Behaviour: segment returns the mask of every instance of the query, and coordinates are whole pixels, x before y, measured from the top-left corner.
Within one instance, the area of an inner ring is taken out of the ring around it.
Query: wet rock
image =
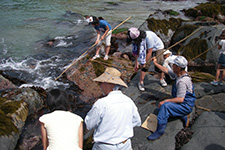
[[[122,76],[120,77],[124,79],[126,83],[129,83],[130,79],[133,74],[132,70],[133,72],[132,62],[127,60],[122,59],[115,57],[111,57],[106,61],[105,61],[101,58],[97,59],[93,61],[90,60],[89,61],[90,57],[85,57],[85,58],[81,60],[71,67],[67,73],[66,74],[68,79],[78,85],[81,90],[81,94],[80,98],[84,101],[90,101],[94,100],[102,95],[102,91],[99,86],[98,83],[93,81],[93,79],[100,75],[104,72],[106,66],[112,66],[120,70]]]
[[[5,78],[1,75],[0,76],[0,90],[3,90],[10,89],[18,87],[15,85],[9,80]]]
[[[28,115],[37,113],[40,109],[42,109],[44,105],[44,101],[43,100],[38,93],[34,90],[30,88],[18,88],[20,89],[16,89],[2,93],[2,97],[16,101],[23,101],[27,103],[28,104],[28,108],[29,110]]]
[[[1,97],[0,100],[1,104],[0,106],[1,120],[0,125],[1,129],[0,138],[0,149],[3,150],[14,150],[23,128],[27,117],[28,115],[28,104],[22,100],[20,101],[15,101]]]
[[[192,127],[192,129],[194,133],[192,139],[180,149],[183,150],[188,150],[192,149],[205,150],[221,150],[225,149],[224,136],[225,138],[225,127],[224,129],[225,123],[225,115],[224,113],[216,112],[204,112],[199,116],[195,122]]]
[[[196,113],[199,115],[203,113],[203,112],[208,110],[210,111],[219,112],[223,112],[225,109],[225,100],[224,102],[225,93],[220,93],[218,94],[210,95],[206,95],[201,98],[196,100],[196,108],[197,106]]]

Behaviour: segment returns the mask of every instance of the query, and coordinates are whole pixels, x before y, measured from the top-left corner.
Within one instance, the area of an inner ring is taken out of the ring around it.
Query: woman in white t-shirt
[[[46,103],[50,111],[49,113],[45,114],[39,118],[41,125],[42,140],[43,146],[43,150],[82,150],[83,146],[83,119],[79,116],[69,111],[70,107],[67,94],[66,93],[62,91],[57,89],[54,89],[49,92],[47,96]]]
[[[219,57],[216,71],[216,75],[215,80],[211,82],[211,84],[216,86],[219,85],[223,85],[223,80],[225,76],[225,71],[223,70],[222,73],[220,80],[219,79],[220,74],[221,70],[222,69],[225,69],[225,29],[223,29],[222,32],[222,34],[220,35],[222,39],[219,42],[218,50],[219,48],[220,52],[220,53]]]

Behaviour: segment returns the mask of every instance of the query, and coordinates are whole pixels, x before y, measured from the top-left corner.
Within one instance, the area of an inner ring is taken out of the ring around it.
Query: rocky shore
[[[160,139],[150,142],[145,138],[152,133],[141,127],[135,128],[135,134],[132,140],[132,145],[134,150],[187,150],[191,149],[204,150],[225,149],[224,136],[225,138],[225,103],[224,99],[225,93],[225,85],[221,86],[212,86],[209,82],[214,78],[215,70],[206,68],[214,68],[218,57],[219,51],[215,46],[218,41],[222,29],[225,28],[225,18],[224,5],[216,3],[206,3],[192,9],[175,12],[169,10],[165,12],[159,10],[156,14],[151,14],[139,28],[143,30],[151,30],[155,32],[160,36],[167,47],[177,43],[196,30],[201,28],[197,33],[188,38],[184,41],[171,48],[172,52],[185,56],[188,60],[191,69],[195,87],[195,93],[197,97],[195,109],[193,111],[190,118],[191,122],[189,127],[183,128],[182,122],[176,118],[171,119],[168,124],[165,134]],[[66,90],[71,98],[71,103],[74,113],[84,117],[95,101],[102,94],[99,89],[98,85],[91,80],[101,74],[106,66],[114,66],[122,72],[122,77],[127,84],[128,82],[128,88],[121,89],[125,94],[132,98],[137,106],[143,123],[147,116],[151,113],[157,114],[157,106],[160,101],[171,96],[171,83],[166,87],[161,87],[156,73],[150,68],[150,73],[145,76],[145,81],[146,92],[140,92],[137,87],[140,72],[133,72],[133,58],[131,54],[131,46],[126,46],[126,32],[129,27],[125,27],[118,33],[114,32],[109,60],[105,61],[101,58],[94,61],[89,61],[94,52],[91,52],[80,60],[67,71],[59,80],[64,81],[70,84],[70,88]],[[23,150],[29,149],[36,150],[42,149],[40,128],[38,118],[47,111],[46,107],[44,102],[47,90],[38,87],[26,88],[18,88],[24,81],[12,75],[10,76],[1,71],[0,80],[0,118],[0,150],[15,150],[13,149]],[[91,131],[84,130],[84,150],[89,150],[92,144]],[[209,50],[200,57],[193,60],[191,59],[206,51]],[[214,11],[213,15],[207,13]],[[205,67],[206,72],[202,72]]]

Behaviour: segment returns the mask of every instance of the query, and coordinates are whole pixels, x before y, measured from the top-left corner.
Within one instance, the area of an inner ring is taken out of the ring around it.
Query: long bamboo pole
[[[90,48],[87,49],[89,50],[86,51],[80,56],[68,67],[54,80],[57,80],[71,67],[83,56],[91,49],[95,46],[96,46],[97,43],[93,44]],[[121,23],[114,28],[114,29],[107,33],[107,35],[114,31],[116,29],[123,24],[133,16],[131,16],[126,19]]]

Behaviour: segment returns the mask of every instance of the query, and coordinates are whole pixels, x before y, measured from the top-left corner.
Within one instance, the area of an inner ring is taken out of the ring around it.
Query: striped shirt
[[[171,70],[169,68],[168,73],[171,77],[172,77],[176,79],[177,96],[177,97],[181,97],[184,98],[186,94],[186,92],[193,93],[193,89],[192,91],[193,87],[192,89],[193,86],[190,75],[187,73],[184,74],[179,77]]]

